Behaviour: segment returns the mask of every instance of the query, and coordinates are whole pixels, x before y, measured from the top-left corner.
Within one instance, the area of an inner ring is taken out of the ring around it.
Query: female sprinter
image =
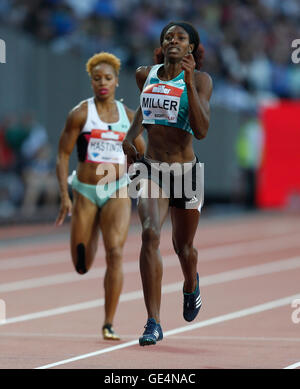
[[[120,66],[120,59],[109,53],[102,52],[90,58],[85,66],[90,77],[94,96],[81,102],[70,111],[60,138],[58,150],[57,165],[57,176],[60,188],[61,202],[59,214],[56,221],[56,225],[61,225],[67,214],[71,215],[71,254],[74,267],[79,274],[84,274],[91,268],[97,249],[100,228],[102,233],[106,255],[106,271],[104,279],[105,301],[105,316],[102,331],[104,339],[119,340],[120,338],[113,329],[113,321],[122,287],[123,280],[122,263],[122,252],[129,228],[131,209],[131,201],[127,193],[128,177],[126,171],[125,157],[121,144],[135,114],[119,101],[115,100],[115,91],[118,84],[118,77]],[[68,194],[68,175],[69,159],[75,145],[77,144],[78,161],[77,172],[72,178],[73,204]],[[135,141],[135,145],[142,155],[145,143],[140,135]]]
[[[198,224],[203,198],[202,168],[193,150],[193,138],[203,139],[208,132],[210,114],[209,103],[212,91],[212,80],[208,74],[198,70],[201,66],[204,51],[197,32],[191,24],[184,22],[172,22],[163,28],[160,38],[160,48],[155,52],[156,66],[140,66],[136,72],[136,81],[141,92],[140,107],[136,113],[132,124],[123,142],[123,147],[128,163],[137,162],[137,151],[133,144],[141,129],[141,122],[148,132],[148,143],[144,158],[140,161],[147,170],[147,178],[140,181],[141,187],[138,200],[138,209],[142,227],[142,246],[140,256],[140,269],[145,303],[148,315],[144,333],[139,340],[141,346],[155,344],[164,337],[160,323],[161,286],[162,274],[162,261],[159,249],[161,228],[170,208],[173,246],[179,258],[184,278],[183,291],[183,315],[185,320],[192,321],[198,313],[202,304],[199,286],[199,276],[197,272],[197,252],[193,245],[194,238]],[[185,179],[188,174],[193,187],[197,186],[196,195],[175,195],[178,185],[178,174],[169,174],[169,181],[163,177],[166,164],[181,167],[181,181],[186,189]],[[149,196],[155,183],[159,186],[159,196]],[[159,174],[154,174],[163,162],[164,168]],[[168,198],[163,194],[169,190]]]

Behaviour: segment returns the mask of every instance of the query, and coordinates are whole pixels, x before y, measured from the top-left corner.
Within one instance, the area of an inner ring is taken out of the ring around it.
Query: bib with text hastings
[[[158,84],[150,84],[143,90],[143,94],[141,103],[141,107],[145,116],[150,119],[167,119],[171,123],[176,123],[178,115],[180,103],[180,98],[183,92],[183,89],[165,84],[160,83]]]
[[[108,163],[125,164],[125,156],[122,147],[122,142],[126,134],[124,133],[110,130],[106,130],[92,129],[87,151],[87,162],[104,163]]]

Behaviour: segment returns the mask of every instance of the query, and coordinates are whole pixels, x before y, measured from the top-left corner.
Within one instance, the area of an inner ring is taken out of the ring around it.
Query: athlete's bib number
[[[91,133],[88,146],[87,153],[87,162],[104,163],[108,163],[125,164],[125,156],[122,147],[122,142],[125,136],[125,133],[115,131],[107,130],[98,130],[94,129]]]
[[[166,120],[171,123],[176,123],[178,115],[180,104],[180,98],[183,92],[183,89],[168,85],[169,84],[151,84],[144,89],[141,98],[141,104],[144,120]]]

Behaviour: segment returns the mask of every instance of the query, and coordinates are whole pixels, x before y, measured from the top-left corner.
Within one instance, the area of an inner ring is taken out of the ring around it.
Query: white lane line
[[[186,332],[231,320],[240,318],[259,313],[276,308],[290,304],[293,300],[300,297],[300,294],[294,295],[255,306],[237,311],[227,314],[219,316],[190,325],[173,329],[165,332],[163,337],[166,337]],[[95,356],[129,347],[138,344],[138,340],[123,343],[123,344],[107,348],[84,354],[67,359],[45,365],[35,368],[38,369],[46,369],[66,364]]]
[[[296,342],[300,342],[300,338],[294,338],[272,337],[251,337],[229,336],[186,336],[188,335],[179,336],[173,335],[174,340],[175,339],[182,340],[196,340],[219,341],[228,341],[233,342],[231,341],[256,342],[288,342],[292,343]],[[99,338],[99,334],[98,334],[93,335],[94,338],[98,336]],[[127,337],[123,335],[122,334],[122,338],[125,337],[123,338]],[[132,335],[130,336],[126,336],[129,337],[127,338],[133,337]]]
[[[253,218],[248,218],[240,220],[236,219],[226,220],[203,220],[199,227],[196,238],[204,236],[206,237],[206,243],[209,243],[213,245],[228,242],[226,241],[232,242],[233,240],[250,239],[260,239],[266,237],[276,237],[276,235],[283,236],[291,235],[299,230],[300,225],[299,221],[289,217],[288,219],[284,216],[280,215],[280,224],[276,223],[279,218],[260,219],[257,223],[257,217]],[[11,248],[2,248],[0,242],[0,259],[11,252]],[[52,248],[47,241],[46,244],[46,251],[50,251],[55,248],[56,242],[53,240]],[[129,232],[127,242],[136,237],[138,234],[135,230],[133,233]],[[216,243],[216,238],[211,239],[211,233],[212,229],[215,234],[221,234]],[[21,256],[11,257],[12,260],[17,259],[22,260],[23,256],[21,251]],[[29,258],[33,255],[39,255],[37,254],[29,254],[24,256]],[[38,242],[37,246],[42,247],[44,243]],[[0,260],[0,270],[1,268],[1,263],[6,260]],[[230,229],[226,228],[230,222]],[[165,231],[170,234],[170,229]],[[64,249],[68,252],[70,250]]]
[[[31,267],[38,266],[42,266],[54,263],[67,263],[71,261],[71,256],[69,248],[60,250],[53,251],[48,248],[47,252],[34,253],[30,254],[18,255],[19,256],[4,259],[0,259],[0,270],[7,270],[19,268]],[[125,250],[124,255],[130,255],[136,253],[136,248],[131,245],[129,239],[126,244],[128,245]],[[105,257],[105,251],[103,245],[99,245],[97,253],[96,260],[100,257]]]
[[[231,258],[237,257],[243,255],[261,254],[270,251],[271,252],[286,248],[292,248],[293,245],[300,248],[299,234],[295,234],[295,236],[289,236],[282,241],[278,239],[277,240],[269,239],[255,243],[251,242],[246,242],[230,245],[224,245],[216,247],[199,250],[199,263],[209,261],[214,261],[230,257]],[[85,281],[85,280],[98,278],[103,276],[106,268],[102,267],[93,269],[88,274],[81,276],[74,271],[45,277],[27,279],[8,283],[3,283],[0,287],[0,293],[9,292],[59,284]],[[163,257],[164,266],[168,266],[177,265],[177,256],[173,254]],[[138,269],[138,261],[134,261],[130,262],[124,262],[124,271],[129,273]],[[38,260],[41,262],[45,260],[43,257]]]
[[[84,275],[80,275],[74,271],[70,272],[62,273],[44,277],[25,279],[25,280],[6,283],[4,284],[0,284],[0,292],[4,293],[16,291],[36,288],[48,286],[68,283],[85,281],[92,279],[96,279],[104,276],[107,267],[96,267],[98,268],[93,268],[90,272]],[[138,272],[139,270],[138,261],[133,261],[129,262],[125,262],[123,265],[123,269],[124,273]],[[178,263],[174,263],[172,260],[172,264],[176,265]],[[169,262],[167,258],[167,267]]]
[[[284,368],[285,369],[294,369],[298,367],[300,367],[300,362],[296,362],[298,363],[295,363]]]
[[[0,293],[4,293],[17,291],[22,290],[31,289],[48,286],[68,283],[82,281],[83,279],[87,280],[95,278],[102,277],[104,273],[104,268],[97,269],[93,269],[94,271],[84,275],[84,278],[75,272],[76,271],[49,276],[37,278],[33,278],[20,281],[12,282],[0,285]]]
[[[206,249],[198,249],[198,257],[200,262],[202,262],[202,257],[204,261],[212,261],[222,259],[229,257],[231,258],[236,257],[243,255],[264,254],[262,253],[272,252],[276,251],[280,249],[284,249],[296,247],[300,247],[299,234],[298,233],[282,238],[269,238],[257,241],[251,242],[244,242],[233,244],[219,246]]]
[[[291,343],[300,342],[300,338],[273,337],[252,337],[230,336],[203,336],[199,335],[193,336],[183,335],[181,336],[173,335],[173,339],[183,340],[187,340],[220,341],[226,341],[233,342],[231,341],[256,342],[286,342]],[[14,332],[0,332],[0,338],[6,337],[25,338],[57,338],[72,339],[92,339],[99,340],[99,333],[92,334],[60,333],[50,333],[46,332],[42,333],[15,332]],[[136,335],[122,334],[122,339],[136,339]]]
[[[289,258],[265,264],[257,265],[215,274],[207,276],[200,277],[200,289],[204,286],[208,286],[216,284],[239,280],[251,277],[255,277],[268,274],[295,269],[300,267],[300,257],[296,257],[292,258]],[[57,315],[83,310],[99,307],[104,305],[104,300],[103,298],[56,308],[23,315],[6,319],[6,321],[0,323],[1,326],[13,323],[22,322]],[[135,291],[121,294],[120,298],[120,302],[131,301],[138,299],[143,298],[142,290]],[[167,284],[162,287],[162,293],[164,294],[176,292],[182,289],[182,282]]]
[[[206,260],[213,259],[220,259],[225,258],[231,255],[237,256],[239,255],[254,254],[259,253],[262,249],[266,252],[272,252],[280,249],[291,248],[300,246],[299,239],[299,233],[279,234],[273,233],[266,236],[261,236],[257,237],[257,230],[256,232],[256,239],[252,241],[234,243],[230,242],[229,243],[218,241],[218,246],[203,248],[197,245],[198,237],[195,241],[199,252],[199,260],[202,260],[202,257],[206,257]],[[29,254],[0,260],[0,270],[6,270],[39,266],[44,266],[49,264],[62,263],[67,263],[71,260],[69,250],[67,249],[52,252]],[[136,254],[137,250],[128,241],[128,246],[125,250],[124,255]],[[104,249],[101,245],[98,250],[96,261],[97,260],[105,255]],[[162,251],[170,246],[161,247]],[[245,238],[245,234],[243,232],[243,238]],[[249,238],[248,234],[246,234],[248,240]]]
[[[68,258],[70,261],[70,250],[60,250],[58,251],[54,251],[43,253],[32,253],[34,254],[19,256],[0,260],[0,270],[5,270],[30,267],[47,265],[52,263],[56,263],[67,262]]]

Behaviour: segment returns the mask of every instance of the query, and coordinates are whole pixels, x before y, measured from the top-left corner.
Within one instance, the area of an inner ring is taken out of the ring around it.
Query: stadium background
[[[237,212],[264,207],[264,203],[253,199],[254,186],[262,159],[271,143],[265,143],[265,122],[261,121],[262,106],[279,107],[281,100],[286,104],[293,102],[292,110],[275,117],[276,128],[271,124],[271,132],[281,145],[276,145],[284,176],[288,168],[291,179],[281,200],[270,204],[271,208],[299,209],[300,179],[293,172],[300,172],[299,151],[299,129],[300,65],[292,62],[292,41],[300,37],[300,2],[296,0],[175,0],[171,1],[145,0],[0,0],[0,38],[6,42],[6,64],[0,64],[0,220],[2,224],[24,221],[54,220],[59,203],[58,195],[54,193],[54,205],[47,202],[44,191],[55,186],[55,160],[59,136],[69,110],[79,102],[91,96],[91,86],[84,66],[88,58],[98,51],[109,51],[120,57],[122,64],[117,99],[123,98],[126,105],[133,109],[137,108],[139,95],[134,76],[136,67],[153,63],[153,49],[158,46],[160,30],[169,20],[188,20],[198,29],[205,51],[204,70],[210,74],[215,84],[211,104],[211,123],[207,138],[200,142],[195,142],[195,149],[200,159],[205,165],[205,212]],[[39,192],[37,204],[23,206],[26,189],[34,184]],[[40,175],[39,185],[32,183],[28,170]],[[76,159],[73,152],[69,171],[75,167]],[[294,159],[288,159],[293,144]],[[281,181],[275,178],[275,185],[281,186]],[[286,122],[287,115],[295,119]]]

